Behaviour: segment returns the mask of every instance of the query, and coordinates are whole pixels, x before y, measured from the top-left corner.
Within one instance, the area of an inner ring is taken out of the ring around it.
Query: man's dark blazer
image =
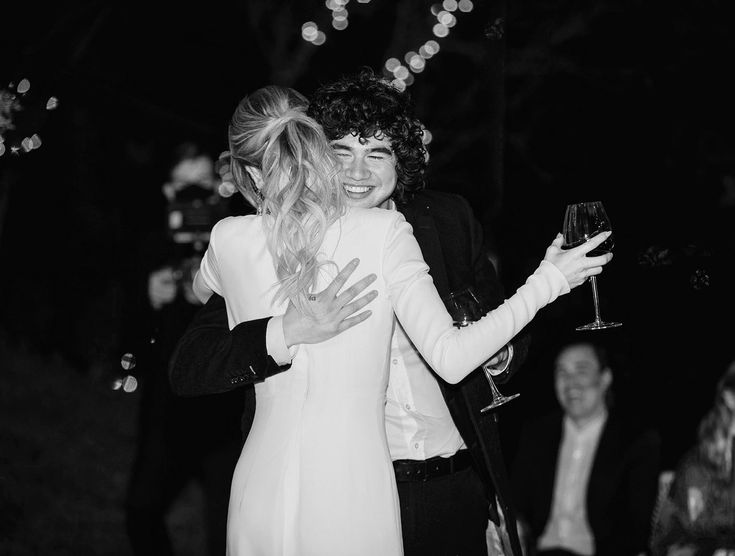
[[[632,556],[646,552],[649,539],[652,515],[657,494],[660,459],[660,439],[656,430],[645,427],[631,419],[624,419],[612,410],[602,431],[591,469],[586,494],[587,519],[596,543],[596,556]],[[529,528],[529,554],[534,554],[536,541],[543,533],[551,514],[558,455],[563,434],[563,413],[559,411],[536,420],[522,430],[512,472],[512,480],[518,514]]]
[[[504,291],[484,246],[482,230],[466,200],[458,195],[428,190],[417,192],[410,202],[399,208],[412,227],[438,292],[442,298],[454,291],[471,285],[490,309],[504,302]],[[196,395],[224,391],[243,384],[261,381],[280,370],[265,352],[265,330],[267,319],[237,325],[230,334],[226,334],[227,322],[223,299],[213,295],[181,340],[171,360],[170,377],[174,391],[182,395]],[[491,399],[490,389],[482,370],[477,370],[455,386],[438,379],[453,420],[474,458],[478,472],[487,488],[489,500],[493,501],[496,492],[502,506],[515,552],[520,555],[511,500],[510,486],[500,447],[500,439],[495,415],[479,412]],[[522,364],[528,350],[529,336],[522,331],[513,341],[514,355],[509,371],[503,374],[500,382],[506,380]],[[249,403],[243,422],[243,431],[249,430],[255,403]],[[251,388],[246,396],[253,397]]]

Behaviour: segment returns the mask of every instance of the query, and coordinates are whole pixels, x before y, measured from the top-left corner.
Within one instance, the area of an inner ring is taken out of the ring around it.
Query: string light
[[[222,197],[227,198],[232,196],[237,190],[232,172],[230,161],[230,156],[231,154],[229,150],[221,151],[217,161],[214,164],[214,170],[221,180],[217,188],[218,194]]]
[[[410,50],[403,57],[408,67],[401,64],[398,58],[392,57],[385,61],[384,68],[384,73],[399,90],[403,90],[414,82],[414,75],[423,72],[426,66],[426,62],[440,51],[440,44],[432,38],[419,47],[417,52]],[[474,6],[471,0],[443,0],[442,4],[436,3],[431,5],[430,12],[437,19],[432,28],[432,32],[435,37],[440,39],[448,36],[451,30],[457,23],[457,19],[453,12],[459,11],[465,13],[472,11]]]
[[[16,113],[23,111],[32,111],[37,114],[43,111],[34,101],[28,106],[28,94],[32,85],[28,79],[24,78],[17,83],[9,83],[7,88],[0,88],[0,157],[9,151],[13,155],[26,154],[42,146],[42,141],[38,133],[23,134],[31,131],[22,129],[31,126],[15,121]],[[58,99],[53,96],[48,98],[43,108],[47,111],[55,110],[59,105]]]
[[[346,7],[350,0],[325,0],[325,5],[332,13],[332,19],[331,24],[334,29],[338,31],[344,31],[349,25],[349,13]],[[306,41],[318,46],[326,43],[326,33],[318,29],[318,26],[313,22],[307,22],[302,27],[302,38]],[[356,0],[360,4],[368,4],[372,0]],[[308,25],[310,30],[307,34],[303,27]]]

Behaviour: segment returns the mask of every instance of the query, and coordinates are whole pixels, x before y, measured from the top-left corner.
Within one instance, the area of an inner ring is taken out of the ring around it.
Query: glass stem
[[[499,391],[493,379],[492,375],[488,369],[483,368],[492,393],[492,400],[495,401],[503,396]]]
[[[590,279],[592,290],[594,306],[595,314],[595,322],[600,324],[601,320],[599,302],[599,298],[597,284],[597,276],[593,274]]]

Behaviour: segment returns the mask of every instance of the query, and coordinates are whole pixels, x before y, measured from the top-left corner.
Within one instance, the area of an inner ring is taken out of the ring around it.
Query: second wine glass
[[[473,322],[480,319],[485,312],[479,299],[473,290],[468,287],[456,292],[452,292],[445,300],[448,311],[452,317],[455,326],[459,328],[470,325]],[[494,381],[492,374],[486,365],[482,364],[482,368],[491,390],[492,398],[491,403],[487,406],[481,409],[483,413],[495,408],[499,407],[516,398],[521,394],[517,393],[507,396],[502,394],[498,389]]]
[[[612,231],[611,223],[602,202],[598,201],[569,204],[566,208],[563,226],[563,234],[564,238],[563,249],[571,249],[585,242],[600,233],[607,231]],[[592,289],[595,314],[595,319],[590,323],[574,328],[578,331],[597,330],[622,326],[622,322],[603,321],[600,314],[600,306],[597,282],[597,278],[594,274],[590,279]],[[614,245],[613,236],[611,235],[599,246],[590,252],[587,256],[598,256],[612,251]]]

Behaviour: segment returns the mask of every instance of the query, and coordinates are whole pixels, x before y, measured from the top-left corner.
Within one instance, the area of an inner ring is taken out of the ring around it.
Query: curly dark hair
[[[393,199],[399,204],[407,202],[414,193],[425,186],[424,177],[427,161],[427,152],[423,142],[423,125],[414,115],[413,105],[407,92],[401,92],[367,67],[354,75],[344,76],[332,83],[319,87],[312,96],[307,113],[322,125],[327,136],[332,141],[350,134],[355,134],[362,138],[369,138],[381,133],[389,138],[397,159],[397,184]]]

